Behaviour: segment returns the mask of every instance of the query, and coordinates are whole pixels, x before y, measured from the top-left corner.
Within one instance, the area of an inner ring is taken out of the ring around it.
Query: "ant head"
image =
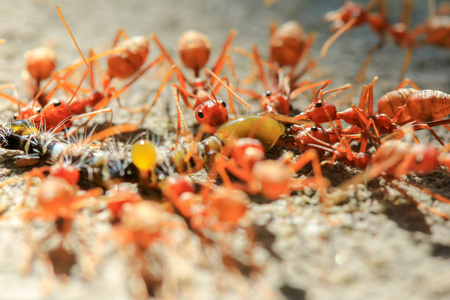
[[[415,146],[411,150],[411,154],[406,160],[408,164],[408,170],[413,172],[427,174],[431,173],[434,170],[440,165],[439,160],[439,150],[433,146],[429,145],[424,145],[420,144]]]
[[[210,204],[208,208],[208,213],[212,215],[213,218],[217,220],[219,224],[216,224],[220,227],[226,226],[227,227],[235,225],[245,216],[250,200],[246,193],[236,189],[216,188],[212,191],[210,198]]]
[[[205,35],[197,31],[186,31],[180,38],[178,44],[178,48],[179,54],[185,66],[197,72],[205,66],[208,61],[211,49],[211,45],[208,37]]]
[[[51,167],[51,172],[49,173],[53,176],[60,178],[65,179],[69,184],[74,185],[78,183],[80,177],[80,173],[78,169],[71,165],[63,164],[56,164]]]
[[[280,92],[272,93],[269,89],[265,94],[260,100],[260,104],[262,108],[263,111],[272,112],[274,112],[285,115],[289,115],[291,112],[292,108],[289,100],[285,93]]]
[[[122,207],[127,203],[135,203],[143,200],[136,188],[127,183],[123,183],[115,185],[113,189],[108,190],[106,194],[108,198],[108,208],[114,218],[117,218],[122,211]]]
[[[281,195],[290,194],[290,187],[289,183],[291,178],[294,173],[293,169],[287,165],[279,161],[269,160],[264,160],[255,164],[253,170],[253,174],[256,180],[260,183],[262,197],[263,195],[266,199],[275,200],[279,199]]]
[[[331,29],[333,33],[338,30],[351,20],[355,19],[355,23],[352,25],[355,26],[361,25],[366,22],[367,22],[368,16],[367,12],[362,5],[350,1],[346,1],[342,7],[338,10],[327,13],[322,19],[326,22],[333,22]]]
[[[335,119],[336,117],[336,109],[335,105],[327,101],[321,100],[314,102],[308,106],[306,110],[304,112],[308,117],[308,119],[318,124],[323,123],[329,122]]]
[[[305,35],[303,30],[299,23],[294,21],[292,21],[284,24],[275,31],[270,38],[270,54],[271,60],[274,60],[280,67],[287,66],[294,66],[302,54],[304,49],[305,43]]]
[[[318,144],[318,140],[323,141],[321,142],[329,143],[329,136],[326,130],[325,130],[319,125],[315,125],[313,126],[305,126],[299,130],[295,137],[297,147],[299,151],[305,151],[310,148],[307,146],[310,144]]]
[[[183,194],[187,192],[189,193],[193,193],[195,192],[194,183],[191,178],[185,175],[174,174],[174,175],[169,177],[164,183],[164,185],[162,189],[164,195],[169,197],[170,198],[175,197],[179,197]]]
[[[59,132],[73,125],[70,119],[72,116],[72,112],[69,107],[63,100],[53,99],[42,109],[41,113],[34,115],[28,119],[35,123],[36,127],[45,127],[46,130],[55,130],[55,132]]]
[[[147,249],[150,244],[156,239],[159,238],[161,229],[165,218],[164,212],[159,205],[150,201],[141,201],[134,203],[125,203],[120,214],[121,225],[126,229],[134,233],[135,242],[144,249]]]
[[[44,210],[59,216],[63,216],[70,213],[70,206],[76,194],[76,189],[63,178],[52,176],[48,177],[42,181],[37,191],[36,196],[40,207]]]
[[[265,156],[265,152],[264,148],[262,144],[259,140],[250,138],[241,138],[236,140],[234,144],[232,149],[231,156],[233,159],[239,166],[244,167],[251,169],[256,162],[264,160]]]
[[[215,127],[223,125],[224,123],[228,121],[228,112],[226,108],[226,103],[222,100],[209,100],[202,103],[196,107],[195,114],[197,120],[200,124],[204,124],[209,125]]]

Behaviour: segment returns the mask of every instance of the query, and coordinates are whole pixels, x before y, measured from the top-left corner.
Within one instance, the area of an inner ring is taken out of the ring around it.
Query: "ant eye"
[[[268,89],[265,93],[265,94],[267,97],[271,96],[271,91],[269,90]]]
[[[317,127],[312,127],[311,130],[315,132],[319,130],[318,129]]]
[[[61,105],[62,103],[61,102],[57,100],[57,101],[54,102],[54,107],[57,107]]]
[[[316,103],[315,107],[316,105],[316,108],[318,108],[322,107],[322,103],[321,102],[317,102],[319,103]]]
[[[204,115],[202,111],[200,110],[199,110],[197,115],[198,115],[199,118],[204,118]]]
[[[15,120],[17,120],[18,114],[16,113],[14,113],[13,118]]]
[[[223,106],[224,107],[226,108],[226,104],[223,100],[219,100],[219,104],[220,102]]]
[[[36,112],[39,113],[41,113],[41,108],[36,108]]]

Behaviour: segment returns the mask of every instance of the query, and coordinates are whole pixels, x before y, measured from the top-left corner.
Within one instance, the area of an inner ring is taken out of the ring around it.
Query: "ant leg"
[[[73,100],[75,96],[89,72],[89,65],[83,55],[77,43],[68,26],[64,19],[62,14],[58,6],[57,7],[57,11],[59,15],[61,20],[69,33],[76,47],[86,66],[86,69],[84,74],[75,92],[72,96],[72,98],[68,101],[67,105],[71,105],[70,104]],[[36,99],[35,97],[34,102]]]
[[[222,69],[224,62],[225,55],[227,54],[229,47],[237,34],[237,32],[235,29],[231,29],[229,34],[216,61],[212,69],[214,73],[220,74],[220,70]],[[214,84],[214,79],[212,79],[210,84]]]
[[[251,110],[253,108],[247,103],[239,96],[227,85],[218,77],[215,73],[208,69],[205,69],[205,74],[209,74],[214,78],[224,87],[242,104],[247,108]]]
[[[291,68],[291,70],[288,75],[290,79],[291,78],[294,76],[297,67],[300,63],[307,55],[314,42],[316,38],[316,33],[313,32],[308,35],[305,42],[303,50],[297,61],[295,63]]]
[[[355,83],[357,84],[361,83],[364,79],[367,71],[376,52],[377,51],[383,47],[385,43],[383,38],[382,38],[379,43],[378,43],[374,45],[370,48],[362,65],[355,79]]]
[[[247,76],[247,77],[240,81],[241,84],[246,85],[247,85],[253,82],[257,79],[258,75],[257,66],[256,69],[254,64],[252,64],[252,69],[250,75]],[[252,60],[253,61],[254,60],[254,56],[251,53],[244,49],[240,47],[232,45],[230,50],[238,54],[248,58]]]
[[[89,121],[93,119],[92,118],[98,114],[105,113],[110,113],[110,120],[109,118],[110,127],[112,127],[112,123],[113,115],[112,109],[108,108],[107,109],[103,109],[87,113],[82,114],[71,118],[70,121],[70,122],[74,122],[72,121],[85,117],[89,117],[89,119],[78,128],[80,128],[86,126]]]
[[[408,78],[404,78],[399,84],[396,88],[395,90],[397,90],[403,88],[407,85],[409,84],[411,86],[415,89],[420,90],[420,89],[416,83],[410,79]]]
[[[445,143],[443,142],[432,128],[426,124],[416,124],[418,125],[414,125],[414,131],[420,130],[422,129],[426,129],[430,131],[430,132],[437,141],[443,146],[445,146]]]
[[[324,44],[320,52],[322,58],[325,59],[328,51],[331,46],[337,39],[340,36],[346,31],[351,28],[355,23],[356,25],[357,18],[352,18],[343,26],[330,37]]]
[[[232,94],[228,91],[229,98],[230,108],[233,113],[235,117],[236,119],[238,115],[237,114],[234,106]],[[213,93],[215,96],[219,91],[221,87],[221,85],[219,84],[214,88]],[[230,84],[229,81],[227,77],[222,77],[221,80],[225,82],[229,88]]]
[[[168,60],[171,65],[176,65],[176,64],[168,52],[164,47],[156,35],[157,34],[152,34],[151,37],[158,47],[162,53],[164,57]],[[182,72],[177,67],[177,73],[178,79],[181,85],[185,90],[186,88],[185,82],[187,82],[192,88],[194,85],[194,84],[186,79],[186,78]]]
[[[435,208],[429,206],[416,200],[411,196],[401,187],[397,184],[392,181],[389,183],[394,186],[397,190],[412,202],[415,206],[419,208],[423,208],[428,211],[446,220],[449,220],[449,216],[443,212]],[[403,181],[406,183],[412,185],[411,183]],[[425,188],[420,188],[423,189],[425,192]],[[433,197],[436,194],[432,194]],[[444,202],[448,203],[449,202],[443,201]]]
[[[328,205],[325,201],[325,190],[329,185],[328,181],[323,177],[320,165],[320,158],[315,149],[309,149],[293,164],[291,166],[295,173],[296,173],[308,163],[311,162],[318,187],[319,188],[320,198],[326,207]]]
[[[179,88],[172,84],[172,88],[174,96],[176,100],[177,116],[177,131],[176,142],[174,146],[171,150],[175,150],[178,146],[180,133],[184,133],[184,132],[186,125],[184,117],[182,113],[181,107],[180,104],[179,95],[180,91]]]
[[[122,38],[124,40],[128,40],[129,38],[127,34],[124,29],[120,28],[118,29],[113,42],[112,47],[113,49],[119,42],[120,38]]]
[[[260,55],[258,49],[256,45],[253,45],[253,53],[256,64],[259,71],[259,76],[265,90],[269,90],[270,89],[265,77],[265,75],[262,64]]]
[[[147,66],[138,72],[134,78],[132,79],[124,86],[118,91],[118,95],[117,96],[121,95],[124,92],[138,79],[145,74],[148,70],[152,68],[162,61],[164,57],[161,55],[153,61]],[[166,77],[169,77],[172,71],[172,69],[170,69]],[[164,81],[167,82],[167,81],[168,80]]]
[[[414,47],[409,47],[406,52],[402,65],[399,79],[402,80],[404,79],[411,61],[414,49]]]
[[[16,88],[14,84],[3,84],[5,85],[0,85],[0,91],[5,89],[10,88],[13,90],[14,96],[14,97],[7,94],[3,93],[0,92],[0,97],[2,97],[11,102],[18,105],[18,111],[20,111],[20,108],[26,106],[26,104],[18,99],[18,94]]]
[[[375,85],[378,80],[378,76],[375,76],[371,84],[369,85],[368,90],[368,114],[370,117],[373,113],[373,90]],[[364,108],[362,109],[365,109],[365,104],[364,102]]]
[[[250,97],[254,100],[259,100],[261,98],[261,94],[258,93],[254,91],[246,89],[239,88],[235,88],[236,92],[243,94],[244,94]]]
[[[289,96],[290,100],[292,100],[296,98],[299,94],[307,90],[316,88],[317,87],[326,84],[328,85],[331,81],[332,80],[325,80],[316,83],[305,85],[304,85],[293,90],[291,92]]]
[[[231,46],[230,50],[238,54],[248,58],[254,61],[255,59],[254,55],[246,50],[237,46]],[[253,69],[250,75],[242,80],[240,82],[245,85],[254,82],[259,75],[258,76],[258,72],[254,67],[256,66],[252,65]],[[270,69],[271,71],[276,72],[279,70],[279,67],[268,61],[261,59],[261,64]]]
[[[197,96],[191,93],[179,86],[175,84],[172,84],[172,88],[176,88],[178,92],[179,95],[181,95],[183,100],[188,108],[192,110],[195,110],[195,106],[192,105],[189,101],[187,97],[188,96],[193,98],[197,100],[199,100]]]
[[[301,71],[300,72],[292,76],[291,80],[291,85],[295,85],[296,80],[297,81],[307,73],[308,71],[309,70],[315,67],[316,65],[317,64],[315,59],[312,59],[308,61]]]
[[[193,146],[192,146],[186,154],[184,161],[187,163],[191,158],[194,154],[194,153],[197,149],[196,144],[201,141],[204,134],[207,133],[213,134],[216,131],[214,127],[211,126],[206,124],[202,124],[195,137],[192,143]]]

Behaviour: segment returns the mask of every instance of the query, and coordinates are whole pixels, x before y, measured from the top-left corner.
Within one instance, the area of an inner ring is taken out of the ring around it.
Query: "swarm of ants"
[[[391,37],[399,47],[407,48],[399,86],[376,101],[374,93],[378,77],[363,86],[357,103],[339,111],[331,99],[345,93],[350,84],[332,88],[332,78],[304,79],[317,64],[309,51],[316,40],[314,32],[307,34],[297,21],[270,27],[269,58],[263,58],[258,48],[244,49],[233,44],[237,31],[231,29],[215,62],[209,65],[211,44],[207,36],[197,31],[186,31],[179,39],[178,52],[182,65],[176,62],[157,35],[129,37],[124,30],[119,30],[109,51],[97,54],[91,49],[87,58],[83,55],[59,8],[57,10],[82,60],[58,71],[55,52],[48,48],[33,49],[25,54],[25,69],[21,72],[32,101],[20,100],[14,84],[0,85],[0,96],[18,106],[14,116],[0,126],[0,147],[9,150],[21,150],[13,159],[16,167],[28,168],[24,175],[1,182],[2,188],[23,180],[26,185],[20,200],[1,206],[2,219],[19,218],[30,250],[22,268],[29,273],[33,262],[38,259],[47,267],[46,279],[61,280],[69,278],[71,268],[76,264],[86,280],[92,279],[107,256],[103,250],[110,241],[114,241],[116,251],[125,255],[129,263],[129,290],[134,297],[164,296],[171,281],[165,272],[166,254],[178,247],[189,247],[192,239],[198,241],[211,260],[218,258],[229,271],[256,274],[265,267],[257,262],[254,253],[259,243],[248,215],[252,202],[265,203],[285,198],[293,193],[313,190],[320,201],[323,219],[333,224],[338,221],[331,218],[330,208],[345,201],[349,186],[382,179],[425,212],[448,221],[449,215],[408,195],[405,186],[414,185],[405,179],[408,173],[429,174],[437,170],[445,172],[450,168],[450,146],[445,144],[433,128],[442,126],[449,130],[450,95],[442,91],[420,89],[411,79],[403,78],[415,48],[427,45],[450,48],[450,21],[448,7],[435,8],[430,0],[430,15],[417,28],[409,29],[408,11],[396,25],[387,21],[384,0],[372,0],[367,7],[348,1],[338,10],[325,14],[324,21],[331,22],[334,33],[324,45],[321,54],[325,57],[332,43],[348,29],[368,24],[381,41],[371,48],[356,80],[361,82],[373,56]],[[162,152],[158,139],[142,127],[163,91],[171,90],[177,109],[177,125],[176,138],[170,151]],[[169,65],[151,102],[136,108],[123,105],[127,90],[147,72]],[[355,175],[334,188],[323,173],[338,164],[343,164],[355,170]],[[117,101],[121,109],[143,116],[136,124],[116,124],[112,108],[106,108],[111,101]],[[236,77],[233,55],[244,55],[254,72],[245,79]],[[249,242],[242,249],[245,259],[234,257],[231,237],[237,233],[244,234]],[[109,230],[102,236],[89,231],[88,224],[106,215]],[[94,115],[108,114],[109,127],[99,131],[92,125]],[[183,105],[194,113],[199,126],[188,130],[183,114]],[[420,130],[428,131],[441,146],[436,146],[419,141],[414,132]],[[294,101],[300,94],[308,94],[311,102],[303,112],[296,111]],[[44,237],[36,238],[34,227],[41,221],[52,227]],[[245,97],[260,101],[260,110],[246,114],[237,112],[252,109]],[[422,188],[436,200],[450,204],[450,199]],[[159,54],[153,61],[147,62],[151,42]],[[194,181],[190,175],[205,170],[206,181]],[[264,90],[252,90],[249,86],[252,81],[259,81]],[[221,88],[229,96],[225,101],[218,98]],[[106,71],[102,72],[101,62],[106,58]],[[94,239],[93,243],[86,240],[86,235]],[[230,75],[220,75],[226,69]],[[0,38],[0,44],[9,42]]]

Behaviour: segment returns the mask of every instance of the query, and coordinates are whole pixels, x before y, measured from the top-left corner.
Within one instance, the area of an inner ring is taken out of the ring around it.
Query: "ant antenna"
[[[86,69],[84,74],[79,84],[76,89],[71,98],[68,102],[67,104],[69,105],[73,100],[75,96],[79,90],[83,82],[87,76],[89,72],[90,68],[77,43],[74,37],[65,20],[63,16],[59,7],[58,5],[56,8],[61,20],[69,33],[77,49],[85,64],[87,69]]]
[[[206,80],[209,88],[214,99],[215,100],[217,100],[216,96],[214,92],[209,79],[207,78]]]

